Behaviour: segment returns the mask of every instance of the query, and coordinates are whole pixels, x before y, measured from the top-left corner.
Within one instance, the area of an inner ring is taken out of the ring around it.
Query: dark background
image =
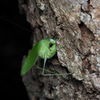
[[[20,76],[21,64],[23,56],[24,55],[26,55],[28,51],[31,47],[30,36],[31,38],[31,32],[29,32],[20,27],[16,26],[18,25],[30,30],[30,25],[26,22],[26,18],[25,14],[23,15],[19,13],[18,2],[17,0],[0,0],[0,59],[1,57],[0,64],[0,93],[1,100],[7,100],[5,99],[16,100],[28,100],[28,96],[24,85],[22,82],[22,77]],[[17,25],[13,24],[16,23]]]

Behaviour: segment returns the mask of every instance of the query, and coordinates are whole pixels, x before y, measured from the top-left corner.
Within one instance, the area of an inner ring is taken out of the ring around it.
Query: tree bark
[[[72,75],[64,76],[42,76],[41,71],[34,66],[28,73],[23,76],[23,81],[26,87],[28,93],[31,100],[100,100],[100,17],[100,0],[28,0],[25,2],[26,0],[19,0],[19,5],[20,11],[25,11],[27,19],[27,20],[31,25],[33,29],[33,45],[43,38],[51,37],[52,38],[58,39],[57,42],[57,55],[56,55],[52,58],[47,61],[46,65],[46,69],[58,72],[59,73],[68,73],[66,72],[72,73]],[[43,65],[43,59],[38,60],[38,66],[42,67]]]

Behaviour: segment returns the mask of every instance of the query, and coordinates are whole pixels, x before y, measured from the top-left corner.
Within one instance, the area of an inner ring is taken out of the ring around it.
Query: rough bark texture
[[[65,73],[69,72],[72,73],[72,76],[48,76],[46,77],[41,75],[41,70],[36,69],[36,67],[32,67],[32,68],[27,74],[23,76],[23,81],[25,85],[31,100],[100,100],[100,7],[100,0],[26,0],[19,0],[19,5],[20,11],[23,10],[25,11],[27,17],[27,21],[30,23],[34,30],[33,35],[33,45],[38,41],[44,38],[49,37],[60,39],[56,42],[58,47],[64,47],[57,50],[57,56],[53,57],[53,58],[48,60],[46,67],[47,69],[61,73]],[[43,64],[43,60],[39,60],[39,62],[38,66],[42,66]]]

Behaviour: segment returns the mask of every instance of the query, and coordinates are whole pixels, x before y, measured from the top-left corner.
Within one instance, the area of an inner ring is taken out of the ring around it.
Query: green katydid
[[[50,38],[45,38],[47,39],[43,39],[39,41],[39,42],[34,45],[30,52],[23,65],[21,71],[21,75],[24,75],[36,62],[39,56],[40,57],[44,59],[44,63],[42,73],[42,75],[46,76],[55,75],[68,75],[68,73],[62,74],[51,72],[54,74],[44,74],[45,68],[46,60],[54,56],[57,50],[56,47],[57,49],[56,45],[57,47],[56,42],[54,39]]]
[[[44,76],[51,75],[68,75],[68,73],[62,74],[60,74],[46,70],[45,69],[46,60],[54,56],[57,50],[57,49],[56,45],[57,47],[56,42],[54,39],[48,38],[47,39],[43,39],[39,41],[39,42],[35,44],[33,48],[31,50],[22,67],[21,71],[21,75],[23,75],[35,64],[38,59],[39,56],[44,59],[44,62],[43,69],[38,67],[36,67],[43,70],[42,73]],[[21,28],[22,28],[27,31],[31,32],[31,31],[27,29],[22,27],[23,26],[20,26],[15,23],[14,23],[11,21],[7,19],[2,17],[1,15],[0,18],[2,18],[2,19],[7,21]],[[52,73],[53,74],[44,74],[44,70],[45,71]],[[71,74],[70,72],[69,74]]]

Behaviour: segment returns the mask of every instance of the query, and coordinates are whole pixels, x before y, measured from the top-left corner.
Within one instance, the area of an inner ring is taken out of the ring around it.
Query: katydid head
[[[50,39],[46,38],[48,39],[44,39],[40,41],[41,46],[38,52],[39,56],[44,59],[45,57],[45,53],[48,59],[49,58],[50,58],[54,56],[56,52],[56,43],[54,39],[48,38]]]
[[[51,48],[56,44],[55,40],[50,38],[49,41],[50,41],[49,46],[49,48],[52,52]]]

